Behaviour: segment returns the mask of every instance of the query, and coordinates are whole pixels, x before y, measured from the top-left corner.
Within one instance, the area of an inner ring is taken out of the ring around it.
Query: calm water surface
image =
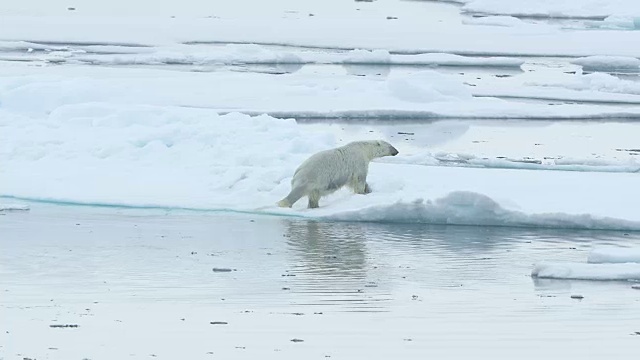
[[[534,280],[529,276],[533,264],[541,260],[584,261],[593,245],[639,246],[640,233],[396,224],[322,222],[273,217],[211,213],[169,212],[34,205],[30,212],[10,212],[0,215],[0,346],[0,358],[65,358],[75,355],[95,359],[118,355],[135,358],[164,357],[213,358],[209,351],[227,358],[379,358],[383,357],[420,358],[431,356],[442,358],[633,358],[640,341],[640,292],[625,282]],[[48,326],[60,323],[79,324],[78,329],[53,329]],[[216,328],[209,321],[229,322]],[[585,296],[582,301],[569,298],[577,294]]]

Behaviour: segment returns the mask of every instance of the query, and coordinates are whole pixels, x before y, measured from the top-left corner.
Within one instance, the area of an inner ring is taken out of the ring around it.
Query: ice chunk
[[[504,27],[512,27],[521,26],[525,24],[522,20],[512,16],[484,16],[486,17],[481,17],[466,19],[463,20],[463,24],[476,25],[499,26]]]
[[[531,274],[533,277],[554,279],[595,280],[640,280],[640,264],[634,263],[608,264],[594,264],[563,262],[542,262],[534,266]]]
[[[30,209],[29,205],[23,204],[0,203],[0,211],[26,211]]]
[[[587,262],[596,264],[603,263],[640,263],[640,248],[632,248],[610,247],[604,247],[600,248],[596,248],[591,251],[588,258]]]

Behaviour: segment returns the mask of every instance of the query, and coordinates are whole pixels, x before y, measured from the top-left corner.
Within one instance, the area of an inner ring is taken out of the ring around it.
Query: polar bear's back
[[[358,154],[350,152],[348,148],[344,147],[322,151],[311,156],[300,165],[296,171],[292,180],[292,184],[304,182],[311,182],[315,185],[320,185],[329,189],[336,189],[341,187],[348,182],[354,168],[354,163],[360,163],[356,168],[368,166],[366,160]]]

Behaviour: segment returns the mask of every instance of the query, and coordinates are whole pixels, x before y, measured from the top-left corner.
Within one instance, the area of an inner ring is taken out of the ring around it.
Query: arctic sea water
[[[631,232],[408,224],[333,222],[257,215],[30,204],[32,209],[7,212],[0,218],[0,258],[3,296],[0,338],[3,354],[60,358],[79,356],[95,359],[149,355],[205,359],[210,351],[226,358],[247,358],[272,353],[279,358],[317,357],[348,358],[445,356],[449,358],[512,358],[535,359],[560,356],[567,358],[630,358],[640,315],[638,293],[629,282],[600,282],[534,279],[530,275],[533,264],[542,260],[583,261],[595,245],[631,246],[640,244],[640,234]],[[78,325],[77,329],[61,330],[49,325]],[[13,320],[25,323],[23,327],[12,326]]]

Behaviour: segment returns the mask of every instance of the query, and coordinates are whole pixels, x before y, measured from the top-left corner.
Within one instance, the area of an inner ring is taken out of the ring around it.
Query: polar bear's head
[[[397,149],[390,144],[384,141],[380,140],[372,140],[370,141],[359,141],[348,144],[347,146],[355,146],[360,147],[370,160],[373,159],[386,156],[394,156],[399,153]]]

